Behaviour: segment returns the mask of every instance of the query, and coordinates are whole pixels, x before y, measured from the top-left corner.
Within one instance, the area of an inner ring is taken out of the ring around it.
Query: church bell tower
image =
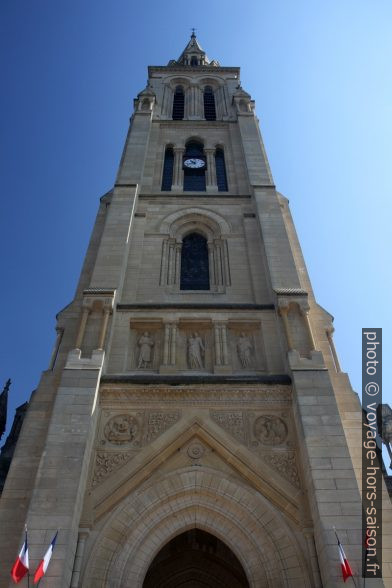
[[[334,526],[339,530],[352,568],[361,571],[361,514],[360,487],[361,407],[345,373],[341,371],[332,338],[332,318],[314,298],[286,198],[276,190],[260,133],[253,99],[240,84],[240,67],[226,67],[208,57],[193,33],[179,59],[148,68],[148,84],[136,99],[115,185],[102,199],[74,299],[58,316],[57,339],[51,362],[32,398],[0,503],[1,551],[4,555],[1,585],[8,585],[8,571],[18,551],[25,523],[29,532],[31,562],[39,561],[56,530],[60,529],[55,553],[41,588],[164,588],[196,586],[242,588],[343,586]]]

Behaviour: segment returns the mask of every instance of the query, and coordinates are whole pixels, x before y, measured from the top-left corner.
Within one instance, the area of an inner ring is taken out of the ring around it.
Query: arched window
[[[218,191],[228,191],[227,177],[225,164],[224,153],[222,149],[218,148],[215,153],[215,157],[216,175],[217,179]]]
[[[201,167],[190,168],[188,167],[184,167],[184,191],[206,191],[205,164]],[[192,141],[187,144],[184,156],[184,161],[188,158],[204,159],[203,149],[203,145],[195,141]]]
[[[210,86],[206,86],[204,92],[204,115],[206,120],[216,120],[216,116],[215,99],[214,94]]]
[[[210,290],[209,275],[209,266],[207,240],[201,235],[197,233],[192,233],[183,238],[181,256],[181,267],[180,290]]]
[[[191,58],[191,62],[190,65],[193,66],[197,66],[198,64],[198,60],[196,56],[192,56]]]
[[[173,149],[169,147],[170,148],[166,148],[164,162],[162,178],[162,182],[161,191],[171,191],[173,175],[174,156]]]
[[[184,117],[184,92],[182,86],[177,86],[175,90],[173,102],[173,106],[172,117],[173,120],[182,120]]]

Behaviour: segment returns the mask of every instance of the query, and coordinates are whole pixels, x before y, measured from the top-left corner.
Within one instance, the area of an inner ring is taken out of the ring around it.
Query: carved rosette
[[[203,456],[205,452],[205,448],[204,446],[201,442],[197,441],[194,441],[188,446],[187,451],[187,456],[193,460],[198,460]]]

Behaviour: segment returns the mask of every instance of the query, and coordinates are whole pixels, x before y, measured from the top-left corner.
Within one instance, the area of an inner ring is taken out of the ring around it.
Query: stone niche
[[[213,368],[214,356],[213,350],[214,346],[212,324],[210,321],[181,321],[179,327],[177,345],[177,366],[180,371],[189,370],[198,372],[201,371],[212,372]]]
[[[162,321],[140,320],[142,321],[132,321],[130,331],[128,353],[128,366],[130,371],[152,371],[157,372],[161,361],[162,353]]]
[[[243,372],[266,371],[265,351],[263,341],[261,334],[261,327],[260,323],[240,321],[229,321],[228,328],[229,354],[231,358],[232,368],[234,372]]]

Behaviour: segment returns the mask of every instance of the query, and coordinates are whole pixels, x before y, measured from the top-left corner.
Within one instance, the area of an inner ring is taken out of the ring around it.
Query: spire
[[[211,66],[216,67],[220,65],[216,60],[210,61],[207,55],[198,42],[194,27],[190,30],[192,31],[190,39],[188,43],[183,51],[180,56],[178,60],[171,60],[168,65],[171,66],[181,65],[186,66]]]
[[[8,393],[11,384],[11,380],[9,378],[6,383],[0,396],[0,439],[5,431],[6,425],[7,415]]]

